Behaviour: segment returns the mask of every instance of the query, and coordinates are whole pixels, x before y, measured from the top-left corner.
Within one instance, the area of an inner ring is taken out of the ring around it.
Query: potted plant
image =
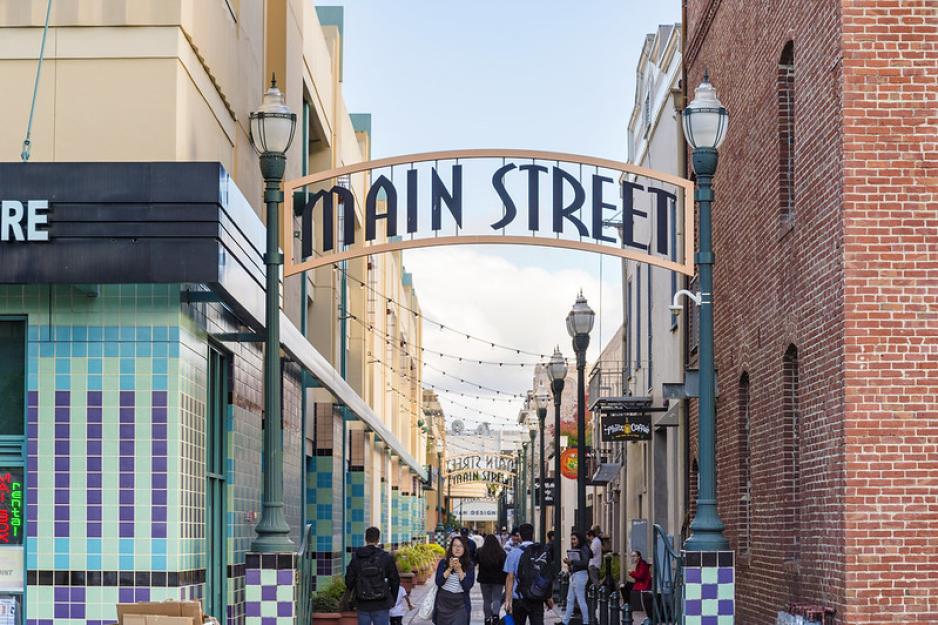
[[[340,603],[345,590],[344,580],[336,575],[325,586],[314,595],[313,604],[313,623],[317,625],[344,625],[349,621],[343,621],[343,615],[340,611]],[[351,625],[355,625],[354,619]]]
[[[412,554],[408,548],[404,547],[396,551],[394,555],[395,563],[399,572],[401,584],[409,595],[412,590],[414,585],[413,562]]]

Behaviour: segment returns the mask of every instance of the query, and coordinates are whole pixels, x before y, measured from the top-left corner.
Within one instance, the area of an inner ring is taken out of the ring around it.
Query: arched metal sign
[[[480,453],[456,456],[448,458],[446,464],[447,476],[468,472],[479,471],[486,471],[514,475],[516,470],[516,456],[494,453]]]
[[[682,178],[621,162],[571,154],[527,150],[477,149],[417,154],[370,161],[333,169],[285,182],[281,242],[285,251],[284,276],[358,257],[399,250],[466,244],[517,244],[590,251],[646,263],[693,276],[693,183]],[[295,217],[300,218],[300,229],[295,231]]]

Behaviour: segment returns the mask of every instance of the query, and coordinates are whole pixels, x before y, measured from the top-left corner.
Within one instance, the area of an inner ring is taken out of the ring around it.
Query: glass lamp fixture
[[[708,73],[706,71],[703,80],[695,90],[695,97],[683,111],[683,130],[685,138],[690,146],[695,149],[717,149],[722,143],[727,133],[728,112],[723,106],[717,97],[716,90],[710,82]]]
[[[567,365],[565,360],[558,347],[555,348],[547,367],[549,375],[552,381],[556,382],[565,380],[567,375]]]
[[[593,327],[595,317],[595,313],[588,305],[586,299],[581,291],[566,319],[567,331],[572,338],[578,335],[588,335]]]
[[[264,94],[259,109],[250,115],[250,126],[249,137],[252,145],[258,154],[282,155],[286,153],[292,142],[296,125],[296,114],[292,113],[285,103],[283,94],[277,86],[275,75],[270,86]]]

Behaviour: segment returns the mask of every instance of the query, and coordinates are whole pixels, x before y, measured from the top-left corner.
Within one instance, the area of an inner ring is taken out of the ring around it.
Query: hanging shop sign
[[[561,467],[561,474],[568,479],[574,480],[578,479],[578,473],[577,450],[575,447],[564,449],[561,455],[560,461]]]
[[[647,413],[623,412],[625,413],[605,413],[601,415],[601,433],[603,442],[643,441],[651,439],[651,415]]]
[[[282,238],[285,251],[284,276],[354,258],[403,249],[466,244],[516,244],[591,251],[659,266],[693,276],[693,236],[684,236],[693,226],[693,183],[683,178],[616,161],[569,154],[526,150],[481,149],[418,154],[382,159],[333,169],[286,182]]]
[[[537,500],[542,505],[554,505],[555,501],[554,497],[555,485],[553,478],[548,478],[545,483],[546,488],[542,488],[541,479],[535,476],[536,496]]]
[[[37,242],[49,240],[48,223],[49,206],[47,200],[29,200],[25,202],[14,200],[0,200],[0,242]]]
[[[23,469],[20,467],[0,469],[0,546],[11,545],[22,545],[24,532],[23,477]]]

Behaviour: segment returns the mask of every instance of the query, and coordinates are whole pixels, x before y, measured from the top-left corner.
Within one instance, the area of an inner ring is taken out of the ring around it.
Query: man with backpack
[[[365,533],[366,545],[355,552],[347,569],[345,579],[347,589],[352,593],[356,606],[359,625],[389,625],[390,618],[389,611],[393,607],[398,596],[400,578],[392,556],[379,547],[380,531],[377,527],[369,527]]]
[[[556,571],[553,561],[551,546],[533,542],[534,534],[534,526],[526,523],[518,527],[521,538],[521,544],[509,552],[505,562],[504,571],[507,575],[505,590],[505,610],[512,615],[516,625],[543,625],[545,604],[552,608],[552,599],[553,587]]]

